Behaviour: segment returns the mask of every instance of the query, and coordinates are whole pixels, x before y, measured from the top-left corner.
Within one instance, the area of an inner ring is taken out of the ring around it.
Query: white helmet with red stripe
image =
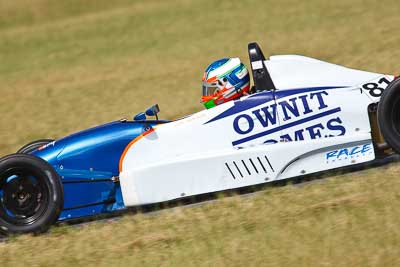
[[[207,67],[203,76],[202,83],[202,97],[201,101],[207,109],[215,106],[240,97],[248,93],[250,86],[250,80],[248,71],[245,65],[241,62],[239,58],[224,58],[214,62]]]

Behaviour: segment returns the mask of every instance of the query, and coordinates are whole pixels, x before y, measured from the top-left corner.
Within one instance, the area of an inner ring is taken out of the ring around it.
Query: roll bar
[[[265,59],[264,55],[261,49],[257,43],[253,42],[248,44],[248,50],[253,77],[254,82],[255,92],[259,92],[267,90],[276,90],[275,86],[267,69],[264,63]]]

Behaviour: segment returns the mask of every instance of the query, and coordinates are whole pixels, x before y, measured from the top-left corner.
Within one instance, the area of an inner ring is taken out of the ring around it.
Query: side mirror
[[[146,120],[146,114],[142,112],[134,116],[133,120],[136,121],[142,121]]]
[[[145,115],[150,116],[155,116],[158,121],[158,115],[157,115],[160,111],[160,109],[158,105],[159,104],[156,104],[150,107],[150,108],[146,110]]]

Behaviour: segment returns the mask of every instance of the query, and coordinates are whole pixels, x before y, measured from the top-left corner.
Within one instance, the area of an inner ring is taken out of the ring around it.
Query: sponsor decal
[[[347,148],[344,148],[336,150],[331,151],[326,153],[326,163],[330,163],[338,161],[351,159],[365,156],[370,155],[373,153],[373,148],[372,143],[368,143],[368,144],[361,145]]]
[[[241,112],[247,111],[258,106],[263,105],[270,101],[276,100],[292,95],[315,92],[316,91],[340,89],[346,87],[336,86],[332,86],[330,87],[318,87],[306,88],[292,89],[277,91],[268,91],[251,95],[237,100],[233,100],[233,106],[205,123],[206,124],[211,123],[235,115],[239,114]]]
[[[297,141],[345,135],[346,131],[342,119],[338,116],[331,116],[341,111],[341,107],[329,107],[325,101],[329,94],[326,90],[317,92],[309,92],[295,95],[291,98],[278,101],[269,101],[266,105],[254,110],[250,111],[252,113],[243,113],[235,117],[233,121],[233,129],[241,138],[232,142],[232,146],[240,145],[256,139],[270,135],[277,132],[281,133],[279,140],[272,139],[268,139],[263,143],[276,143],[280,141]],[[312,121],[323,121],[323,123],[317,122],[313,125],[307,124],[307,127],[301,129],[301,125]],[[320,119],[329,116],[333,117],[326,121]]]

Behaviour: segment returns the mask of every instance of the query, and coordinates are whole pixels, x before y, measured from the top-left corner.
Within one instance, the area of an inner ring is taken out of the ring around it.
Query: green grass
[[[398,33],[400,6],[397,0],[278,1],[152,0],[145,1],[133,0],[67,0],[63,1],[37,0],[0,0],[0,155],[12,153],[30,140],[44,138],[59,138],[79,130],[123,117],[129,117],[155,103],[160,103],[162,118],[175,118],[200,110],[200,80],[205,67],[214,60],[223,57],[238,56],[248,65],[247,42],[258,41],[266,54],[301,54],[360,69],[396,74],[400,72],[400,37]],[[336,179],[299,189],[290,187],[270,189],[253,198],[227,198],[210,205],[192,209],[180,209],[153,217],[127,216],[121,221],[108,224],[94,224],[81,229],[57,228],[50,235],[39,237],[22,236],[0,246],[0,266],[32,265],[45,266],[55,264],[102,265],[211,265],[332,266],[396,266],[400,233],[397,229],[398,216],[398,169],[392,168]]]
[[[160,104],[163,118],[174,118],[199,110],[200,80],[205,67],[215,59],[228,56],[238,56],[247,63],[247,42],[258,41],[266,54],[282,54],[291,53],[302,54],[327,60],[352,67],[388,73],[398,73],[399,38],[396,32],[400,20],[398,0],[381,2],[360,0],[350,1],[303,1],[285,0],[280,2],[247,0],[239,1],[190,1],[186,0],[164,1],[112,1],[86,1],[70,0],[58,2],[47,0],[26,1],[22,0],[0,0],[0,112],[0,150],[1,154],[11,153],[23,144],[35,138],[59,138],[66,134],[111,120],[128,117],[156,102]]]

